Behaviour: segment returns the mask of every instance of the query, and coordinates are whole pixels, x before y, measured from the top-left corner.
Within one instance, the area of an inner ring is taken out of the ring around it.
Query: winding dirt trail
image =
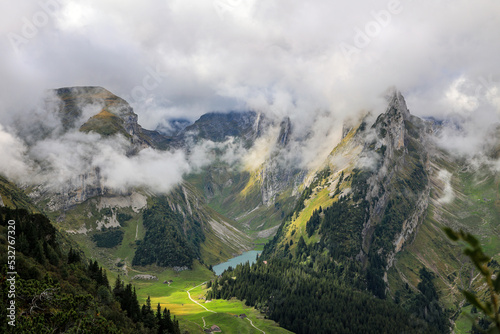
[[[214,313],[218,313],[216,311],[210,310],[203,305],[198,302],[191,297],[190,292],[192,290],[204,284],[206,284],[206,282],[204,282],[186,291],[190,300],[196,304],[197,304],[203,308],[207,311]]]
[[[245,318],[250,322],[251,326],[252,326],[259,331],[265,334],[265,332],[257,327],[253,324],[252,320],[248,319],[250,318]]]
[[[190,300],[194,303],[200,306],[206,310],[206,311],[214,313],[218,313],[216,311],[210,310],[206,307],[195,300],[191,297],[190,291],[202,285],[207,283],[206,281],[186,291]],[[251,319],[247,318],[246,318],[250,323],[250,325],[256,329],[264,334],[265,334],[265,332],[254,325]],[[206,323],[204,317],[202,317],[204,328],[206,327]]]

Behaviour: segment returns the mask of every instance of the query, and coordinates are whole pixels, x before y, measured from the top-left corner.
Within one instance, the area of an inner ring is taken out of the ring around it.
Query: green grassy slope
[[[31,200],[22,190],[2,176],[0,174],[0,195],[4,206],[14,209],[25,209],[31,212],[36,213],[41,211],[33,204]]]
[[[432,187],[431,198],[425,222],[420,226],[413,243],[397,256],[394,267],[388,272],[389,284],[392,296],[397,291],[404,291],[403,285],[407,283],[414,287],[419,283],[418,272],[419,268],[424,266],[433,271],[438,278],[436,282],[444,303],[450,310],[456,322],[455,333],[465,333],[464,328],[470,329],[470,322],[461,314],[463,306],[467,304],[459,289],[472,289],[481,292],[484,288],[481,281],[477,277],[477,271],[461,251],[461,247],[451,242],[441,230],[445,226],[465,230],[477,236],[484,247],[486,253],[500,261],[500,190],[499,185],[500,177],[487,169],[473,170],[462,164],[441,156],[432,163],[431,176]],[[443,177],[443,169],[450,174],[449,180]]]
[[[90,132],[94,132],[102,135],[103,136],[109,136],[117,134],[121,134],[127,138],[131,137],[126,131],[123,126],[124,122],[122,119],[105,109],[103,109],[100,113],[92,117],[84,124],[80,127],[80,131],[87,133]]]
[[[187,330],[191,333],[203,333],[203,330],[213,325],[219,326],[224,333],[261,333],[252,326],[248,320],[235,317],[235,315],[245,314],[252,322],[256,326],[267,333],[291,333],[286,330],[277,326],[275,322],[264,318],[262,314],[253,308],[246,306],[244,302],[235,299],[206,301],[205,296],[207,289],[203,283],[215,278],[214,274],[201,264],[195,263],[192,270],[177,272],[171,269],[150,268],[158,278],[158,281],[135,280],[131,282],[136,286],[139,301],[144,302],[149,295],[153,306],[159,304],[163,307],[167,307],[179,319],[182,330]],[[188,295],[187,290],[192,298],[203,306],[201,306],[193,302]],[[162,282],[173,280],[169,285]]]
[[[188,175],[186,180],[198,189],[207,199],[208,206],[215,211],[231,219],[235,226],[246,233],[254,239],[262,238],[267,239],[275,233],[277,227],[281,222],[285,214],[291,210],[295,201],[291,188],[286,190],[279,194],[271,205],[263,205],[262,200],[261,188],[262,184],[261,169],[251,172],[241,169],[241,166],[233,168],[223,164],[212,164],[200,173]]]
[[[69,88],[61,88],[55,90],[56,95],[62,100],[62,108],[60,112],[64,128],[68,129],[75,126],[75,121],[80,117],[82,112],[81,107],[84,105],[89,105],[97,103],[101,103],[103,108],[108,111],[112,108],[117,106],[126,104],[125,100],[122,99],[101,87],[73,87]]]
[[[120,196],[97,197],[67,209],[67,211],[49,212],[49,216],[62,231],[69,231],[73,239],[76,240],[87,256],[97,259],[115,276],[119,274],[125,274],[130,270],[133,277],[132,261],[139,243],[143,243],[146,230],[143,223],[143,210],[153,204],[155,197],[147,194],[133,193],[132,195]],[[189,224],[201,224],[205,240],[200,245],[201,260],[208,265],[215,265],[239,254],[243,251],[251,249],[252,244],[246,235],[233,228],[234,222],[208,207],[192,185],[186,184],[172,191],[166,198],[176,212],[186,217],[181,229],[186,229]],[[97,229],[104,223],[116,226],[107,229],[117,229],[123,232],[123,239],[117,246],[109,248],[97,247],[92,236],[104,234]],[[133,197],[147,199],[147,204],[144,208],[132,207],[140,204],[134,203]],[[119,221],[120,216],[127,217],[127,221]]]

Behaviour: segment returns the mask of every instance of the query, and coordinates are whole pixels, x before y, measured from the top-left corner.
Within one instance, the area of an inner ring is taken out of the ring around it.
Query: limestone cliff
[[[367,180],[368,188],[366,194],[366,200],[370,203],[368,219],[364,225],[362,234],[363,238],[362,249],[358,258],[363,258],[369,251],[382,252],[387,256],[387,270],[392,264],[394,255],[402,249],[404,243],[412,237],[417,227],[423,220],[428,203],[429,191],[428,172],[429,166],[427,153],[425,147],[429,125],[420,119],[410,115],[403,97],[400,92],[394,91],[388,98],[388,106],[386,112],[380,115],[371,128],[375,133],[373,140],[367,141],[362,155],[369,156],[373,159],[369,178]],[[398,230],[393,237],[392,247],[375,242],[377,249],[370,250],[377,226],[379,230],[383,228],[390,228]],[[404,214],[392,219],[387,218],[390,213],[396,210],[395,207],[405,204]],[[411,208],[406,208],[407,204]]]

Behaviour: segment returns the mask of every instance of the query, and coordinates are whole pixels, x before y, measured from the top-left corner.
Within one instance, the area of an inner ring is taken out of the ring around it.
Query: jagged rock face
[[[78,176],[78,182],[74,186],[76,187],[76,191],[70,187],[63,192],[62,197],[66,199],[66,206],[71,206],[85,201],[90,198],[97,196],[104,195],[106,191],[101,184],[101,176],[100,171],[97,167],[95,170],[86,174]]]
[[[414,239],[428,212],[431,185],[429,179],[430,164],[429,159],[430,139],[428,135],[433,126],[409,114],[404,99],[398,91],[389,96],[387,110],[374,121],[371,115],[367,115],[356,125],[346,124],[342,140],[332,151],[323,165],[309,173],[303,184],[303,191],[293,212],[281,226],[276,235],[263,252],[265,256],[289,257],[301,261],[308,252],[290,248],[301,240],[313,248],[332,255],[332,262],[359,260],[360,274],[366,276],[368,289],[378,296],[384,295],[384,282],[388,282],[388,271],[395,264],[395,255],[404,250]]]
[[[277,196],[282,192],[291,187],[293,188],[297,186],[302,182],[306,172],[284,164],[279,161],[279,156],[267,162],[262,170],[261,175],[262,182],[260,190],[262,197],[262,204],[269,206],[275,202]]]
[[[202,116],[194,123],[188,126],[182,121],[182,129],[173,136],[169,137],[156,131],[144,130],[138,123],[138,117],[127,102],[103,88],[99,87],[73,87],[56,89],[54,93],[61,101],[58,112],[66,132],[79,127],[80,131],[98,133],[105,137],[118,134],[122,135],[131,143],[126,155],[133,155],[147,147],[153,147],[159,149],[184,149],[189,152],[191,146],[201,140],[209,140],[221,143],[231,137],[241,141],[245,147],[250,147],[257,138],[262,135],[273,122],[265,117],[262,113],[252,112],[209,113]],[[47,195],[47,190],[39,192],[51,197],[50,208],[57,209],[67,208],[85,201],[93,197],[111,193],[111,189],[104,189],[100,174],[97,169],[76,177],[74,181],[70,182],[61,190],[51,191],[52,195]],[[274,181],[267,181],[270,191],[264,190],[264,201],[268,202],[281,187],[273,187]],[[80,126],[84,114],[90,109],[95,110],[95,114],[87,120]],[[280,180],[283,175],[274,173],[275,178]],[[285,137],[290,129],[289,119]]]
[[[292,129],[291,121],[289,117],[285,117],[281,123],[280,126],[280,133],[278,139],[278,146],[281,147],[285,147],[289,142]]]
[[[365,259],[365,255],[372,251],[385,254],[387,261],[387,269],[391,266],[395,255],[413,235],[419,223],[422,222],[427,208],[430,189],[428,179],[429,160],[424,145],[427,140],[427,133],[430,126],[420,119],[410,115],[403,97],[399,92],[395,92],[389,99],[389,104],[385,113],[380,115],[371,129],[377,133],[374,139],[366,143],[362,155],[371,156],[374,161],[371,174],[367,181],[368,188],[365,200],[369,203],[369,215],[362,232],[363,246],[358,258]],[[397,232],[390,235],[392,246],[378,242],[381,234],[387,235],[382,229],[390,229]]]
[[[59,112],[64,126],[67,129],[75,126],[76,120],[82,116],[83,109],[91,105],[98,105],[103,108],[88,120],[80,127],[80,131],[89,132],[95,132],[105,136],[113,135],[119,133],[129,138],[131,142],[137,149],[154,146],[154,141],[145,134],[142,128],[138,123],[138,116],[134,112],[131,106],[124,100],[101,87],[74,87],[70,88],[62,88],[55,90],[56,95],[62,100],[62,106]]]
[[[56,89],[55,94],[61,102],[57,111],[65,131],[76,129],[85,132],[95,132],[100,134],[104,137],[119,134],[127,138],[130,144],[127,154],[134,154],[144,148],[154,146],[155,139],[150,138],[138,123],[138,117],[128,103],[124,100],[101,87],[72,87]],[[99,168],[95,168],[81,175],[76,175],[60,189],[53,189],[49,188],[31,193],[34,199],[40,200],[44,197],[50,197],[48,208],[53,211],[66,209],[94,197],[109,194],[113,196],[122,192],[104,188]],[[82,118],[86,109],[95,110],[96,114],[91,117],[81,126],[77,122],[82,122]]]
[[[75,127],[75,123],[82,115],[84,108],[90,105],[98,105],[102,106],[102,109],[107,109],[115,115],[123,119],[130,115],[135,115],[132,109],[126,101],[113,94],[107,90],[101,87],[67,87],[54,90],[57,97],[59,97],[62,103],[59,111],[63,125],[67,129]]]
[[[190,137],[196,140],[209,140],[221,142],[232,136],[243,142],[244,146],[248,148],[254,143],[256,139],[265,134],[269,127],[275,125],[274,121],[261,113],[251,112],[232,112],[227,114],[217,113],[212,113],[204,115],[192,125],[187,127],[180,135],[185,145]],[[292,125],[290,120],[287,116],[280,124],[280,132],[277,138],[274,151],[258,172],[259,188],[261,195],[261,204],[268,206],[274,203],[277,195],[291,186],[301,182],[301,177],[297,178],[299,170],[285,162],[285,155],[292,131]],[[226,168],[213,166],[208,171],[209,176],[205,180],[203,188],[205,194],[209,199],[226,187],[231,187],[233,181],[229,176]]]
[[[84,174],[76,176],[62,187],[58,189],[46,188],[43,186],[39,186],[34,190],[30,192],[29,196],[36,202],[40,202],[48,198],[49,200],[46,206],[51,211],[64,211],[89,199],[102,196],[127,196],[131,194],[127,191],[122,191],[107,189],[102,183],[102,177],[99,168],[95,168],[95,169]]]
[[[208,113],[201,116],[197,121],[180,132],[175,141],[180,142],[184,142],[189,138],[194,138],[195,141],[202,140],[210,140],[216,142],[222,142],[231,137],[241,138],[245,142],[247,147],[251,145],[256,138],[260,136],[268,125],[268,121],[263,114],[251,111],[247,112],[213,113]]]
[[[297,168],[295,163],[287,160],[291,159],[288,155],[288,145],[291,139],[293,128],[291,121],[289,117],[285,117],[280,124],[280,131],[276,143],[276,149],[270,160],[265,162],[261,172],[261,178],[262,182],[261,186],[262,202],[263,204],[268,206],[274,203],[277,196],[283,191],[291,187],[294,188],[302,182],[307,171]]]

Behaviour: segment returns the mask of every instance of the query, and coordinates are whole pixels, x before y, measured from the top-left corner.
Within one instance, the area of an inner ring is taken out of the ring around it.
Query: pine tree
[[[153,328],[156,324],[156,320],[155,315],[152,309],[151,304],[150,296],[149,295],[147,299],[145,305],[143,305],[141,310],[142,320],[146,328]]]

